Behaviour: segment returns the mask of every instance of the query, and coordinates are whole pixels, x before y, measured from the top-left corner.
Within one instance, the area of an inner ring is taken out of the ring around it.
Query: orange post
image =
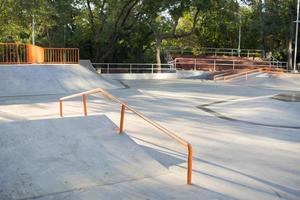
[[[123,132],[124,122],[125,107],[126,106],[122,104],[121,109],[120,125],[120,127],[119,133],[122,133]]]
[[[187,179],[187,184],[190,185],[192,184],[192,147],[189,143],[188,145],[188,164]]]
[[[84,115],[87,116],[87,112],[86,99],[86,95],[81,96],[83,97],[83,105],[84,111]]]
[[[62,100],[59,101],[60,107],[60,117],[63,117],[63,109]]]

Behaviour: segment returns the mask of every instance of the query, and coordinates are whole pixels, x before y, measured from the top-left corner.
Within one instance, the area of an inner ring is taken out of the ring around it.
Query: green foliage
[[[35,30],[36,34],[36,43],[44,46],[57,47],[80,47],[81,57],[103,62],[153,62],[156,58],[155,53],[161,49],[169,47],[187,49],[193,49],[195,54],[199,54],[198,47],[219,47],[238,48],[238,29],[240,24],[242,28],[242,36],[241,47],[246,48],[271,50],[275,56],[281,59],[287,59],[288,44],[293,36],[293,21],[295,20],[296,0],[265,0],[263,5],[263,0],[244,0],[240,1],[234,0],[148,0],[25,0],[0,0],[0,42],[17,42],[30,43],[32,34],[32,17],[36,20]],[[241,25],[239,19],[241,16]]]

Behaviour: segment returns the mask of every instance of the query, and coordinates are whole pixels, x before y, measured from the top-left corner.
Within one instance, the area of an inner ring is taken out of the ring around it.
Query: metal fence
[[[272,60],[268,61],[259,61],[248,63],[243,63],[246,61],[240,60],[216,59],[207,59],[187,58],[176,58],[172,64],[174,64],[174,69],[187,69],[200,70],[206,68],[209,70],[213,71],[217,71],[226,69],[230,69],[247,68],[253,68],[257,67],[264,68],[262,67],[277,68],[282,68],[283,70],[287,70],[287,66],[288,66],[287,62],[273,61]]]
[[[50,63],[58,64],[62,64],[79,63],[79,49],[75,48],[45,48],[34,45],[27,44],[7,43],[0,43],[0,64],[52,64]]]
[[[100,73],[149,73],[171,73],[176,72],[174,68],[173,64],[159,64],[161,65],[154,63],[92,63],[95,69]]]
[[[9,43],[0,43],[0,64],[16,64],[21,63],[19,64],[27,63],[28,58],[28,54],[27,45],[23,44]]]
[[[264,50],[249,49],[245,49],[225,48],[216,48],[202,47],[204,48],[192,49],[194,50],[188,49],[166,49],[165,51],[166,55],[164,56],[168,59],[170,59],[170,55],[172,58],[172,54],[191,55],[211,55],[218,56],[222,55],[233,56],[254,57],[261,57],[261,58],[265,57],[266,54]]]
[[[75,48],[44,48],[44,54],[45,56],[44,63],[64,63],[68,64],[77,63],[79,62],[79,49]]]

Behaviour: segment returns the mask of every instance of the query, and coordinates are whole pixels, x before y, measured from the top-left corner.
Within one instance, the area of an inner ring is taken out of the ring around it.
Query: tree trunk
[[[156,58],[157,68],[157,72],[161,72],[161,58],[160,56],[161,52],[160,54],[161,49],[161,45],[162,39],[160,37],[156,37]]]

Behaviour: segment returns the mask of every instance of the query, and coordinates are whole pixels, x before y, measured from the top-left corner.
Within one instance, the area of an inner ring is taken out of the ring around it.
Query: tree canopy
[[[56,47],[80,47],[81,57],[100,62],[155,62],[160,62],[162,49],[170,47],[177,48],[221,47],[238,48],[238,32],[240,24],[242,33],[241,48],[260,49],[272,51],[273,55],[282,60],[290,60],[292,50],[294,22],[296,18],[296,0],[217,0],[161,0],[157,1],[149,0],[25,0],[0,0],[0,42],[17,42],[30,43],[32,34],[32,19],[35,18],[36,43],[43,46]]]

